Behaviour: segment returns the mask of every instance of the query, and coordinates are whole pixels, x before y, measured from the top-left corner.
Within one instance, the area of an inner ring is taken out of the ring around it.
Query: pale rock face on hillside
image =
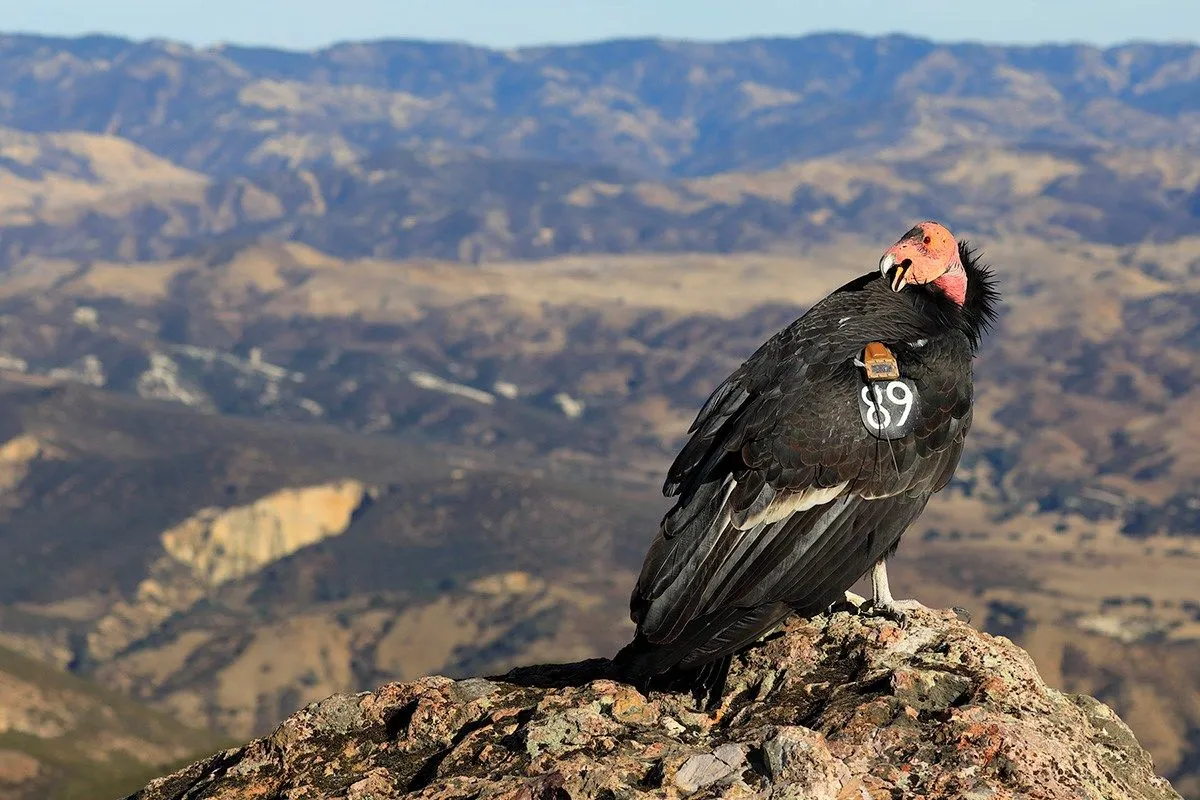
[[[16,490],[28,474],[32,465],[39,460],[51,460],[61,457],[61,453],[55,448],[44,443],[34,436],[27,434],[22,434],[0,445],[0,496]]]
[[[251,574],[305,547],[346,532],[356,511],[367,501],[372,490],[357,480],[345,480],[329,484],[280,490],[247,505],[225,508],[204,508],[160,536],[164,553],[153,565],[130,602],[118,602],[88,636],[89,653],[95,658],[110,658],[172,616],[190,608],[215,587]]]
[[[607,660],[517,669],[501,678],[460,680],[434,676],[357,695],[334,695],[291,716],[270,736],[219,754],[155,781],[133,796],[137,800],[255,797],[382,799],[406,797],[526,800],[581,800],[585,798],[771,798],[795,800],[879,800],[897,798],[996,800],[1179,800],[1169,783],[1156,775],[1150,758],[1115,712],[1090,697],[1064,694],[1045,685],[1027,654],[1007,639],[982,634],[947,614],[921,613],[904,629],[892,622],[841,612],[826,617],[790,623],[784,632],[737,659],[732,669],[724,707],[715,715],[698,712],[689,696],[653,693],[649,697],[613,679]]]
[[[344,532],[348,527],[354,512],[361,506],[368,492],[367,487],[355,480],[346,480],[334,484],[281,490],[248,505],[225,509],[211,508],[202,510],[193,517],[162,535],[163,547],[175,560],[190,567],[193,573],[207,584],[213,586],[248,575],[300,549]]]

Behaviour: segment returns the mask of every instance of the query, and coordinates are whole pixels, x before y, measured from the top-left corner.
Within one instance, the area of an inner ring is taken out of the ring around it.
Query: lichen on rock
[[[906,627],[844,611],[811,620],[793,620],[783,631],[735,659],[722,707],[712,715],[699,710],[690,695],[643,693],[614,679],[606,659],[517,669],[502,677],[454,681],[440,676],[385,686],[373,693],[335,696],[295,713],[270,736],[219,754],[154,782],[132,797],[141,800],[266,797],[392,800],[400,797],[529,800],[677,797],[848,800],[895,798],[1005,800],[1179,800],[1167,781],[1156,775],[1150,758],[1111,709],[1090,698],[1067,695],[1045,685],[1027,654],[1010,641],[978,632],[949,614],[917,613]]]

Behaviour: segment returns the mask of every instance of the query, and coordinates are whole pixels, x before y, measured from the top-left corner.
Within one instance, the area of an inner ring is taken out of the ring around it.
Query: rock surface
[[[270,736],[221,753],[153,782],[132,797],[141,800],[262,797],[306,799],[386,800],[399,797],[535,800],[672,797],[771,798],[802,800],[958,799],[1167,800],[1178,797],[1116,714],[1091,697],[1067,695],[1045,685],[1027,654],[1010,641],[978,632],[946,612],[919,613],[903,628],[889,621],[842,612],[812,620],[799,620],[734,663],[722,709],[711,715],[697,711],[690,696],[654,693],[648,697],[607,677],[608,661],[521,668],[501,678],[454,681],[440,676],[385,686],[373,693],[332,696],[291,716]]]

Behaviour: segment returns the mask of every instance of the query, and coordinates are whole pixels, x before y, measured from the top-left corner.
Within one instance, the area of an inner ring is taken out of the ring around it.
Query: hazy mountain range
[[[245,738],[312,698],[433,671],[464,673],[611,651],[627,633],[624,605],[637,561],[664,505],[655,495],[665,465],[707,392],[762,340],[832,288],[874,266],[881,250],[920,217],[938,217],[982,248],[1002,279],[1007,310],[978,363],[978,421],[956,482],[905,541],[897,580],[928,602],[971,607],[977,624],[1021,641],[1050,681],[1112,702],[1182,792],[1200,798],[1200,589],[1200,481],[1197,319],[1200,303],[1200,46],[1010,48],[833,35],[709,45],[643,41],[510,51],[408,42],[357,43],[306,53],[89,38],[0,37],[0,353],[4,435],[0,439],[0,644],[156,706],[189,724]],[[0,749],[38,755],[0,730]]]

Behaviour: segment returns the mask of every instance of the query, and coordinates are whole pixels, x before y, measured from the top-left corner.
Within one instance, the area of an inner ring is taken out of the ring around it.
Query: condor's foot
[[[903,625],[907,618],[905,613],[914,611],[931,610],[915,600],[896,600],[887,595],[885,603],[878,599],[868,599],[846,590],[844,599],[837,602],[831,607],[831,611],[844,610],[864,616],[872,616],[890,619]]]
[[[932,609],[915,600],[893,600],[888,604],[884,606],[868,600],[860,609],[859,614],[864,615],[889,619],[897,623],[902,627],[907,627],[910,615],[914,612],[931,612],[940,616],[945,614],[942,609]],[[958,606],[949,609],[959,621],[970,624],[972,617],[968,609]]]
[[[909,616],[915,612],[926,612],[939,613],[937,609],[932,609],[915,600],[896,600],[891,594],[884,561],[879,561],[872,570],[873,599],[859,605],[860,613],[869,616],[877,616],[893,620],[903,627],[907,627]],[[969,624],[972,617],[967,609],[955,606],[951,610],[959,620]],[[847,598],[852,594],[847,591]]]
[[[933,611],[916,600],[897,600],[891,596],[885,560],[881,560],[875,564],[872,573],[872,580],[873,598],[861,611],[867,615],[883,617],[894,621],[903,627],[907,627],[909,615],[915,612]]]
[[[908,626],[910,615],[916,612],[929,612],[934,611],[915,600],[898,600],[888,597],[888,602],[884,603],[877,600],[872,600],[862,607],[860,613],[865,616],[888,619],[904,627]]]

